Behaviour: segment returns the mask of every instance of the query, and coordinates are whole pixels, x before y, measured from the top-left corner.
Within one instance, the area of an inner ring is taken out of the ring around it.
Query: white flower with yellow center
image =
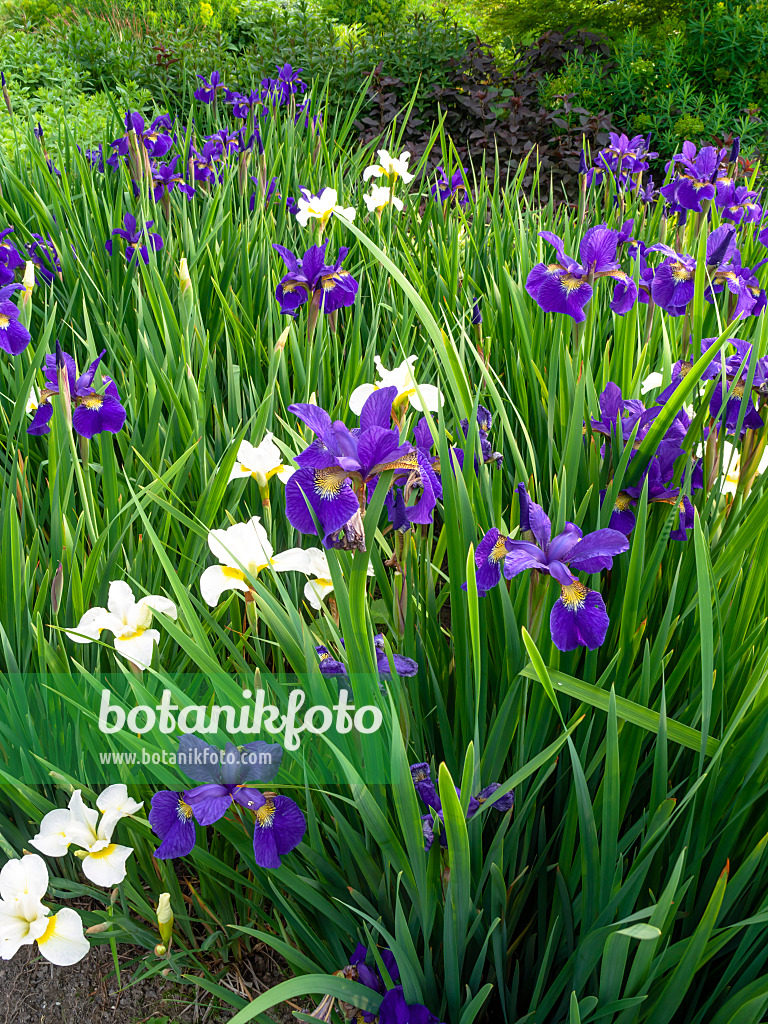
[[[400,177],[406,184],[413,180],[414,175],[407,170],[411,154],[407,151],[402,152],[399,158],[392,156],[384,149],[377,151],[378,163],[366,168],[363,173],[363,180],[367,181],[371,178],[386,177],[394,182]]]
[[[437,412],[445,400],[436,386],[425,384],[418,384],[418,392],[412,369],[418,358],[414,355],[409,357],[399,366],[393,370],[386,369],[377,355],[374,360],[380,380],[373,384],[362,384],[353,391],[350,397],[349,405],[352,412],[359,415],[367,399],[378,389],[393,386],[397,387],[398,393],[395,402],[399,404],[407,400],[414,409],[424,412]]]
[[[47,891],[49,883],[48,871],[42,858],[35,854],[26,854],[21,858],[8,861],[0,872],[0,959],[10,960],[20,948],[37,942],[40,953],[50,962],[59,966],[70,966],[82,960],[89,951],[90,945],[84,934],[82,922],[78,914],[70,908],[64,908],[53,914],[41,901]]]
[[[283,456],[274,441],[272,432],[268,432],[258,446],[254,446],[247,441],[243,440],[238,449],[237,458],[230,476],[230,482],[237,479],[243,479],[250,476],[255,480],[260,488],[264,488],[272,477],[276,476],[282,483],[286,483],[294,471],[292,467],[285,465]]]
[[[385,186],[373,185],[370,194],[365,194],[363,198],[369,212],[375,212],[380,215],[383,210],[388,206],[392,205],[399,211],[403,210],[404,204],[398,197],[394,195],[389,187]]]
[[[111,581],[107,608],[98,607],[90,609],[83,615],[77,626],[65,634],[72,640],[79,643],[90,643],[98,640],[102,631],[106,630],[113,633],[115,651],[142,670],[150,666],[154,644],[160,641],[160,633],[150,627],[154,610],[174,619],[178,618],[175,604],[165,597],[157,595],[147,595],[137,602],[130,587],[123,581]]]
[[[333,592],[334,586],[326,552],[320,548],[308,548],[303,551],[307,557],[306,568],[302,570],[309,576],[314,577],[308,580],[304,588],[304,598],[314,610],[320,610],[324,599]],[[369,561],[368,570],[369,577],[375,574],[373,566]]]
[[[211,566],[204,571],[200,580],[201,593],[205,601],[211,606],[215,606],[225,591],[236,590],[249,595],[252,591],[251,580],[255,578],[261,570],[268,568],[275,572],[297,571],[310,575],[308,551],[294,547],[276,555],[260,519],[257,515],[247,522],[235,524],[227,529],[212,530],[207,537],[211,552],[219,561],[219,565]]]
[[[64,856],[72,845],[78,848],[75,855],[81,860],[83,872],[88,879],[98,885],[108,887],[122,882],[126,875],[126,861],[134,849],[111,842],[112,835],[119,820],[131,811],[125,811],[126,804],[137,808],[143,806],[132,801],[121,800],[122,792],[110,793],[110,789],[121,791],[124,787],[111,787],[102,794],[109,806],[117,801],[120,806],[111,806],[100,815],[98,810],[89,808],[84,804],[80,789],[73,793],[67,809],[57,809],[48,813],[42,820],[39,833],[29,842],[45,856],[59,857]]]
[[[304,188],[297,204],[296,220],[302,227],[306,227],[310,219],[320,220],[320,229],[324,228],[334,213],[346,220],[353,221],[356,214],[355,208],[343,208],[338,203],[337,190],[325,187],[318,197],[311,194]]]

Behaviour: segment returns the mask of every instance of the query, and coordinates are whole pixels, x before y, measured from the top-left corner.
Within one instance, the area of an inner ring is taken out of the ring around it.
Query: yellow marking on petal
[[[398,459],[386,464],[382,468],[382,472],[398,469],[409,469],[409,470],[418,468],[418,461],[415,453],[411,453]]]
[[[314,488],[316,493],[322,497],[328,499],[337,497],[341,490],[346,478],[346,473],[341,469],[337,467],[330,467],[328,468],[315,470],[314,477]]]
[[[10,318],[5,315],[0,315],[0,329],[7,329],[10,323]]]
[[[103,405],[103,397],[95,393],[82,398],[81,403],[87,408],[97,410]]]
[[[568,292],[577,290],[583,286],[585,282],[582,280],[570,274],[565,274],[560,279],[561,286]]]
[[[614,506],[614,511],[622,512],[630,509],[632,500],[626,492],[620,491],[617,496]]]
[[[310,579],[310,583],[315,584],[319,586],[328,586],[333,587],[333,582],[331,579],[323,578],[318,577],[311,580]],[[328,657],[328,655],[325,655],[321,657]]]
[[[561,599],[569,611],[576,611],[583,606],[589,589],[579,581],[575,580],[574,582],[566,586],[561,586]]]
[[[42,935],[37,940],[38,945],[42,946],[46,942],[52,937],[55,930],[55,915],[49,917],[46,928]]]
[[[242,581],[245,581],[245,575],[241,570],[227,566],[222,566],[221,569],[222,573],[226,578],[235,579]]]
[[[681,263],[677,262],[672,265],[672,277],[678,281],[685,281],[690,280],[693,276],[693,272],[687,268]]]
[[[500,536],[494,545],[489,555],[489,561],[496,562],[501,561],[506,557],[507,553],[506,543],[507,537],[505,536]]]
[[[109,844],[108,846],[101,850],[89,854],[90,857],[98,859],[102,859],[111,856],[117,848],[117,844]]]
[[[179,798],[177,811],[177,815],[180,820],[190,820],[193,816],[193,808],[181,798]]]
[[[276,809],[273,801],[267,800],[264,805],[258,808],[255,813],[257,823],[259,827],[266,828],[272,827]]]
[[[129,633],[121,634],[117,639],[124,640],[129,640],[136,639],[143,635],[146,630],[146,627],[137,627],[135,630]],[[101,632],[101,627],[98,631]]]

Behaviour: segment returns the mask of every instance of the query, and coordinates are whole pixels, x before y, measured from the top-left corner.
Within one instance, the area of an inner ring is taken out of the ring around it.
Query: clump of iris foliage
[[[759,1022],[768,1008],[766,602],[766,239],[760,198],[741,174],[738,148],[668,151],[665,182],[648,180],[653,139],[618,137],[584,163],[571,208],[521,188],[524,166],[505,187],[463,170],[443,136],[441,172],[426,176],[392,136],[364,150],[353,139],[354,108],[330,115],[320,90],[289,66],[237,93],[209,68],[183,118],[130,111],[88,152],[68,138],[54,155],[42,132],[2,159],[0,278],[0,639],[4,672],[0,689],[0,846],[9,860],[3,879],[3,956],[24,942],[50,943],[48,908],[37,898],[74,899],[90,942],[144,947],[137,975],[164,974],[229,1001],[240,1024],[287,998],[314,995],[322,1016],[392,1021]],[[106,733],[96,726],[106,677],[113,704],[124,712],[170,695],[176,708],[239,705],[256,690],[282,710],[298,677],[311,705],[349,700],[381,709],[377,735],[308,736],[297,754],[284,735],[236,738],[279,747],[278,772],[246,772],[241,749],[230,772],[184,772],[169,759],[183,744],[228,743],[222,724],[193,741],[155,729]],[[250,1002],[223,983],[233,964],[262,942],[282,956],[296,976]],[[69,932],[72,960],[86,954],[81,925],[60,910],[53,928]],[[144,752],[150,763],[104,765],[102,755]]]

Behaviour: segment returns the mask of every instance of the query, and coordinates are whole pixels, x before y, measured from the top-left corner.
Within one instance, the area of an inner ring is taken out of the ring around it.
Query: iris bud
[[[57,614],[60,606],[63,589],[63,567],[60,561],[54,574],[51,589],[51,604],[54,615]]]
[[[162,940],[168,945],[170,944],[173,928],[174,916],[170,904],[170,894],[166,892],[160,895],[157,910],[158,929]]]

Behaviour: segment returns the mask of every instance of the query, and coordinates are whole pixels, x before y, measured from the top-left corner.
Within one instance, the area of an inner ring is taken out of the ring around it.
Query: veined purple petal
[[[568,558],[569,564],[575,568],[581,568],[583,562],[595,557],[607,556],[611,557],[624,552],[628,550],[629,544],[626,536],[614,530],[604,528],[586,535],[573,547]]]
[[[591,650],[598,648],[604,641],[610,623],[601,595],[595,591],[588,590],[584,585],[577,581],[570,585],[561,589],[561,598],[555,602],[550,617],[550,629],[553,642],[560,651],[569,651],[583,645]]]
[[[207,826],[219,820],[227,811],[232,803],[232,794],[226,786],[214,783],[207,783],[185,792],[184,797],[186,803],[192,808],[195,817],[200,825]]]
[[[154,853],[156,859],[169,859],[188,855],[195,846],[196,838],[195,822],[191,807],[185,801],[182,793],[161,790],[153,795],[148,820],[154,832],[162,841]]]
[[[360,413],[360,426],[364,431],[373,426],[391,429],[391,411],[392,405],[397,395],[397,386],[376,389],[365,402]]]

